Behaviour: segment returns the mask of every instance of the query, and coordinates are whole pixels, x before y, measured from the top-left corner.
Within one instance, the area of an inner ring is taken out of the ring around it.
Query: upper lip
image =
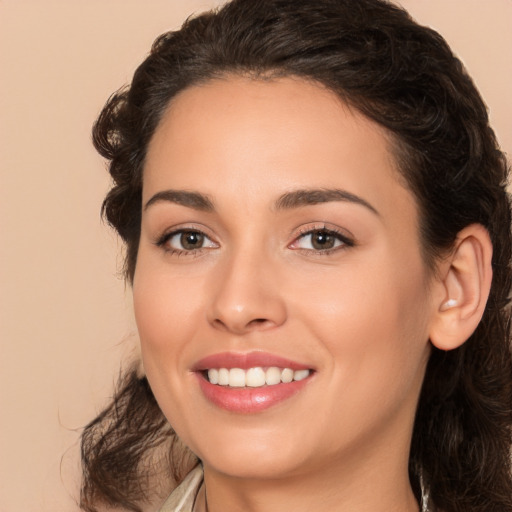
[[[236,368],[247,369],[255,367],[270,367],[289,368],[293,370],[311,369],[311,366],[279,356],[264,352],[256,351],[248,353],[226,352],[214,354],[204,357],[195,364],[192,369],[194,371],[203,371],[212,368]]]

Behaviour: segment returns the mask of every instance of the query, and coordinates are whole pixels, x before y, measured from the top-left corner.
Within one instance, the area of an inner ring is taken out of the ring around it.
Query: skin
[[[381,127],[346,106],[331,92],[314,83],[291,78],[262,81],[230,76],[185,90],[172,101],[150,143],[144,171],[143,204],[151,202],[143,211],[141,239],[133,286],[135,310],[145,370],[159,405],[181,438],[203,461],[206,491],[200,502],[206,497],[209,512],[245,510],[263,512],[320,510],[362,512],[379,510],[418,511],[408,480],[407,463],[414,414],[430,349],[429,331],[439,304],[431,292],[431,277],[421,256],[416,201],[399,179],[388,136]],[[287,400],[257,414],[239,414],[216,407],[203,396],[191,367],[201,358],[224,351],[243,353],[260,350],[303,363],[316,370],[303,390]],[[283,194],[303,189],[334,189],[346,191],[367,203],[337,200],[277,209],[276,202]],[[196,192],[208,197],[215,209],[207,211],[154,196],[169,189]],[[158,246],[163,234],[181,229],[199,230],[207,235],[203,248],[178,253],[179,235]],[[325,228],[339,232],[354,243],[341,243],[332,251],[312,250],[308,230]]]

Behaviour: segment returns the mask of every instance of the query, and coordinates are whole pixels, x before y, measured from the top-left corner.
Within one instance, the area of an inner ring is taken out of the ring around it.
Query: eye
[[[318,252],[329,252],[336,249],[346,247],[351,247],[355,244],[352,240],[338,232],[324,228],[310,230],[302,234],[292,243],[291,248],[296,249],[300,249]]]
[[[217,247],[217,244],[204,234],[201,231],[188,229],[184,229],[165,234],[156,244],[163,247],[170,252],[181,253],[196,251],[201,249]]]

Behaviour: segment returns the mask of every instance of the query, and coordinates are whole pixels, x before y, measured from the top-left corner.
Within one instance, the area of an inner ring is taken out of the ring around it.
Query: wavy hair
[[[460,61],[454,56],[444,39],[432,29],[418,25],[402,8],[383,0],[234,0],[219,9],[188,19],[180,30],[166,33],[156,39],[149,55],[136,71],[132,83],[109,98],[93,129],[95,148],[108,160],[113,184],[103,204],[104,215],[126,244],[125,274],[130,283],[134,275],[140,233],[142,178],[147,147],[169,102],[183,89],[231,74],[262,78],[292,76],[320,82],[361,113],[385,128],[392,138],[397,167],[419,206],[422,250],[426,264],[434,270],[437,258],[451,248],[458,233],[467,225],[478,222],[488,230],[493,244],[493,283],[484,315],[475,333],[458,349],[446,352],[432,348],[415,420],[409,465],[411,482],[418,496],[420,478],[430,492],[431,507],[448,512],[510,512],[512,508],[511,450],[512,436],[512,367],[510,345],[509,291],[511,287],[511,206],[506,191],[508,166],[489,124],[486,106]],[[165,453],[164,462],[156,465],[168,476],[169,487],[177,484],[196,461],[184,448],[174,449],[176,436],[158,408],[146,379],[133,371],[123,378],[111,404],[84,430],[82,446],[83,476],[81,507],[93,512],[100,502],[138,512],[151,493],[156,467],[148,462],[157,453]]]

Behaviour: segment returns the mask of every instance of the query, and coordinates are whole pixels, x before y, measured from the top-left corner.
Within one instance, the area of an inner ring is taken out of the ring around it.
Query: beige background
[[[185,16],[216,4],[216,0],[87,0],[0,0],[0,377],[0,512],[32,511],[55,512],[76,510],[78,436],[81,428],[108,398],[121,361],[136,344],[129,295],[117,273],[120,260],[115,236],[99,220],[99,208],[109,182],[100,159],[90,145],[90,128],[106,97],[127,80],[157,34],[178,26]],[[402,0],[418,20],[439,30],[467,65],[489,105],[492,119],[502,145],[509,154],[512,150],[512,0]]]

